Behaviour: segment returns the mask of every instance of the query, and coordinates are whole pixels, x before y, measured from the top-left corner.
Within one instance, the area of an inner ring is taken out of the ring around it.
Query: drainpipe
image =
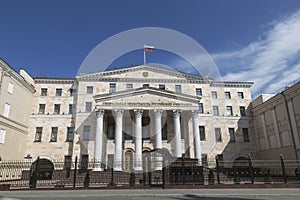
[[[288,102],[285,95],[284,94],[283,90],[280,94],[283,96],[286,110],[287,111],[287,115],[289,126],[291,131],[292,139],[293,146],[295,154],[295,157],[298,163],[298,158],[296,145],[295,138],[293,130],[291,121],[290,117],[290,113],[288,107]]]

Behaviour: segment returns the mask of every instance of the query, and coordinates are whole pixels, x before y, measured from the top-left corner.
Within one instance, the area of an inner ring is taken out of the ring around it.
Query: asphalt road
[[[189,189],[168,189],[164,190],[160,189],[144,190],[56,190],[22,191],[0,191],[0,200],[38,200],[36,199],[46,200],[115,200],[120,199],[125,200],[169,200],[173,199],[177,200],[181,199],[188,200],[194,200],[198,199],[203,200],[236,200],[240,199],[247,200],[277,200],[281,199],[288,200],[300,200],[300,188],[298,189]]]

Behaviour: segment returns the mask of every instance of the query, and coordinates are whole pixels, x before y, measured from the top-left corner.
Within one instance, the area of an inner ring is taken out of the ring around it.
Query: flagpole
[[[144,66],[146,63],[146,57],[145,44],[144,46],[144,50],[143,48],[144,54]]]

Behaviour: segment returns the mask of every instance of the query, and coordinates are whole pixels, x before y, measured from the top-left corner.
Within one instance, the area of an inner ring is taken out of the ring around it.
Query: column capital
[[[199,113],[199,111],[197,110],[192,110],[192,116],[193,118],[197,118]]]
[[[162,116],[163,110],[153,110],[154,114],[155,119],[156,118],[160,118]]]
[[[173,117],[176,118],[180,117],[181,111],[182,110],[173,110]]]
[[[105,111],[103,110],[96,110],[96,114],[97,118],[103,118],[103,117],[105,113]]]
[[[123,116],[124,110],[114,110],[116,117],[117,118],[119,118]]]
[[[143,113],[143,110],[134,110],[135,114],[135,115],[137,118],[141,118]]]

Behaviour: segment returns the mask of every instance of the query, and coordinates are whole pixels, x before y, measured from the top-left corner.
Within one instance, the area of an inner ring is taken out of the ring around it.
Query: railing
[[[251,160],[251,159],[232,162],[226,162],[219,160],[212,162],[203,163],[203,165],[199,165],[197,160],[182,158],[178,159],[174,162],[170,163],[166,161],[162,161],[161,165],[157,165],[157,161],[148,162],[143,164],[144,169],[152,169],[152,171],[136,172],[132,171],[128,172],[115,171],[111,168],[100,163],[93,161],[79,162],[78,160],[66,162],[60,161],[50,162],[43,159],[38,159],[34,161],[0,161],[0,187],[8,186],[11,188],[34,188],[67,187],[96,187],[119,186],[146,186],[185,185],[237,184],[257,184],[265,183],[269,184],[284,183],[300,183],[300,167],[299,162],[292,160],[285,160],[281,157],[277,160]],[[94,171],[94,169],[100,166],[103,171]],[[158,166],[162,166],[161,170],[154,170]]]

